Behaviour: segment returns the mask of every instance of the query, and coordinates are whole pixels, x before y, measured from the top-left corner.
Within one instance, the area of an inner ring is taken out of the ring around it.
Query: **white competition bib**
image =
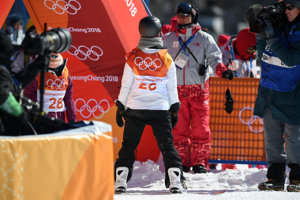
[[[44,95],[44,110],[48,112],[62,112],[66,110],[63,98],[64,98],[66,91],[61,91],[45,90]],[[40,94],[38,90],[37,97],[38,102],[40,98]]]

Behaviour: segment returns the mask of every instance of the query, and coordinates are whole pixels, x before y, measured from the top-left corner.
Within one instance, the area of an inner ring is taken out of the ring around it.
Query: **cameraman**
[[[20,135],[28,132],[27,131],[32,129],[28,125],[27,120],[26,113],[18,101],[20,98],[21,89],[27,85],[36,77],[40,70],[38,67],[42,64],[45,63],[47,58],[38,57],[34,62],[26,67],[27,70],[22,71],[18,74],[13,75],[11,72],[11,59],[15,51],[13,46],[10,40],[6,34],[0,31],[0,135]]]
[[[291,168],[289,175],[290,184],[286,187],[288,192],[300,192],[300,156],[299,152],[300,148],[300,13],[300,0],[287,0],[276,4],[275,7],[281,4],[283,5],[282,13],[286,15],[286,20],[277,22],[283,24],[282,28],[275,23],[271,23],[271,17],[261,19],[263,22],[262,32],[257,33],[257,46],[258,56],[261,61],[262,74],[254,110],[254,114],[263,118],[264,124],[264,130],[266,158],[269,165],[267,173],[267,181],[259,184],[258,189],[265,190],[284,191],[286,164]],[[257,9],[251,13],[259,13]],[[286,143],[286,151],[285,149],[284,138]],[[265,9],[261,8],[262,12]]]

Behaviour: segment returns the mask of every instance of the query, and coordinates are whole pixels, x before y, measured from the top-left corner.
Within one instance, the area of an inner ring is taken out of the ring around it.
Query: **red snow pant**
[[[174,129],[172,130],[174,138],[174,145],[178,152],[182,160],[182,165],[189,167],[197,165],[202,165],[207,166],[211,148],[210,142],[211,138],[210,136],[209,119],[210,108],[209,105],[209,84],[207,80],[204,89],[201,89],[201,85],[178,86],[178,91],[180,103],[181,103],[180,108],[178,115],[178,122]]]

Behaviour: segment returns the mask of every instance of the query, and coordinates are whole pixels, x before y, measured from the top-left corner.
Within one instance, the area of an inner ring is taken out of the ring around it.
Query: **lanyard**
[[[229,44],[231,56],[232,56],[232,60],[235,60],[234,50],[233,49],[232,42],[229,43]]]
[[[205,64],[200,64],[195,56],[192,51],[188,48],[187,44],[190,43],[194,36],[194,34],[191,38],[182,45],[180,51],[184,46],[187,49],[190,54],[194,59],[196,61],[200,68],[201,74],[199,71],[199,75],[201,76],[204,76],[205,70],[209,67]],[[180,44],[182,44],[182,42],[183,42],[181,38],[179,36],[178,40],[179,39]],[[178,52],[176,56],[177,56],[179,52]],[[204,59],[205,61],[205,58]]]
[[[195,35],[195,34],[191,36],[186,42],[182,43],[182,39],[181,39],[179,35],[178,37],[179,42],[181,45],[181,47],[175,56],[174,59],[175,60],[182,49],[186,49],[184,48],[188,46],[187,45],[191,42]]]
[[[182,47],[182,48],[184,51],[186,46],[187,48],[187,45],[191,42],[195,35],[196,34],[192,35],[185,43],[182,43],[182,40],[179,35],[178,38],[179,42]]]
[[[250,75],[250,70],[251,72],[253,67],[252,62],[252,58],[250,58],[250,63],[249,61],[250,65],[250,69],[249,66],[248,67],[247,62],[245,62],[247,69],[247,70]]]

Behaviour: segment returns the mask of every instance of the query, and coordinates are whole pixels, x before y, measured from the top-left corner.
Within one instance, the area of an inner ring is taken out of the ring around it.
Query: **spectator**
[[[68,122],[72,122],[76,121],[76,114],[74,102],[73,97],[73,84],[71,79],[69,75],[68,69],[66,65],[68,60],[62,58],[64,57],[59,53],[50,53],[50,62],[48,70],[45,75],[45,81],[44,104],[44,111],[48,112],[48,116],[52,117],[66,121],[65,118],[67,117]],[[39,101],[40,75],[38,75],[36,79],[28,86],[24,89],[24,95],[34,101]]]
[[[26,65],[27,66],[33,62],[36,58],[38,56],[34,55],[25,55],[24,49],[22,48],[16,48],[16,50],[12,58],[11,68],[11,72],[17,77],[19,76],[23,76],[23,72],[26,71],[29,73],[30,73],[27,69]],[[24,43],[27,38],[32,38],[28,36],[30,35],[28,34],[35,34],[36,36],[37,32],[34,24],[26,29],[25,38],[21,44],[26,46]]]
[[[161,22],[157,17],[149,16],[142,19],[139,24],[139,30],[141,37],[138,46],[127,55],[127,61],[125,65],[119,97],[116,103],[118,108],[116,117],[118,126],[123,127],[123,116],[125,119],[125,126],[123,138],[122,147],[119,152],[119,157],[116,161],[115,166],[115,175],[116,179],[115,186],[115,193],[121,193],[126,192],[127,182],[131,179],[133,164],[135,160],[135,150],[139,143],[146,124],[151,126],[160,150],[161,150],[166,171],[166,187],[169,188],[171,193],[181,193],[186,189],[185,180],[182,171],[182,165],[181,160],[173,144],[172,126],[175,126],[177,122],[177,113],[180,107],[176,86],[176,72],[175,65],[171,57],[163,47],[163,42],[160,36],[161,28]]]
[[[285,13],[288,19],[277,23],[282,23],[282,27],[277,24],[271,23],[268,19],[264,20],[262,32],[257,34],[257,48],[258,58],[261,59],[261,66],[262,70],[260,83],[258,89],[258,93],[253,114],[263,118],[265,142],[266,158],[269,165],[266,177],[268,180],[258,185],[259,190],[266,190],[283,191],[286,177],[286,164],[290,167],[289,179],[290,181],[286,191],[293,192],[300,192],[300,156],[299,152],[300,146],[300,58],[300,0],[287,0],[282,2],[285,7]],[[249,10],[262,8],[257,6],[252,6]],[[286,141],[286,150],[284,143]]]
[[[172,18],[170,22],[170,24],[166,24],[162,25],[162,34],[164,35],[168,33],[172,32],[176,30],[177,22],[177,17],[175,16],[173,17]]]
[[[203,31],[197,22],[198,14],[190,3],[181,2],[176,6],[177,25],[175,31],[163,37],[164,43],[175,62],[176,66],[178,91],[181,107],[178,114],[178,125],[173,129],[174,139],[174,144],[182,160],[183,166],[183,171],[188,172],[192,166],[194,173],[206,173],[207,166],[211,148],[210,141],[209,114],[210,110],[209,105],[209,67],[217,76],[229,79],[233,79],[233,72],[226,67],[222,62],[222,54],[216,43],[211,35]]]
[[[172,26],[168,24],[164,24],[163,26],[162,24],[162,34],[164,35],[170,32],[171,32],[172,27],[170,27]]]
[[[243,29],[239,32],[237,36],[232,36],[223,34],[218,37],[218,44],[222,52],[223,63],[230,68],[234,70],[235,77],[254,77],[259,78],[260,76],[258,66],[256,66],[255,58],[256,42],[256,34],[250,31],[249,27]],[[222,170],[229,169],[237,169],[235,164],[222,164]],[[216,168],[215,164],[210,164],[210,169],[214,169]]]
[[[256,52],[255,54],[256,48],[256,37],[255,33],[251,32],[249,27],[243,29],[238,33],[237,37],[233,37],[228,35],[221,34],[218,39],[218,44],[222,52],[223,58],[223,63],[229,67],[229,68],[236,69],[235,74],[236,77],[251,77],[260,78],[260,67],[256,65],[255,58]]]
[[[6,32],[9,36],[11,40],[13,45],[21,45],[22,42],[25,36],[24,30],[23,29],[23,25],[24,23],[22,17],[18,16],[19,15],[15,15],[11,17],[10,22],[11,26],[8,26]]]

